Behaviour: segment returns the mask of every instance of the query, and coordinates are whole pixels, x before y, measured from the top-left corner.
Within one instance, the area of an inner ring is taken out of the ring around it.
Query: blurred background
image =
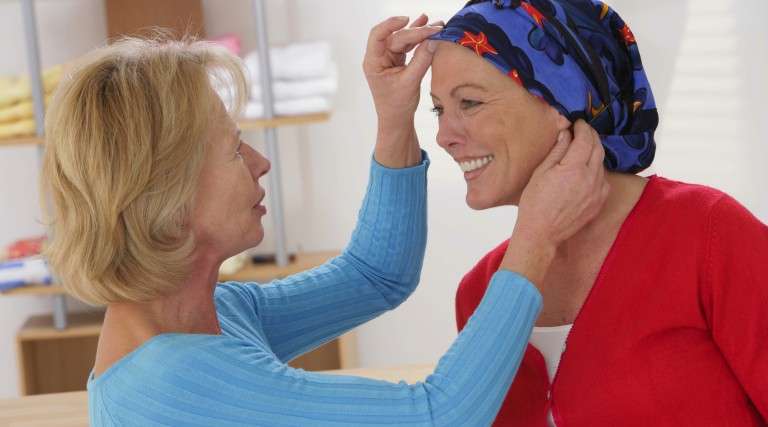
[[[652,168],[643,173],[716,187],[732,195],[764,222],[768,222],[766,99],[768,95],[768,31],[761,19],[768,14],[768,3],[763,0],[648,0],[644,1],[616,0],[609,3],[626,20],[636,36],[660,113],[656,159]],[[329,43],[337,71],[338,86],[330,101],[330,120],[298,126],[287,126],[277,129],[287,249],[294,253],[343,249],[353,228],[365,188],[376,130],[376,116],[361,67],[369,28],[389,16],[428,14],[431,20],[448,19],[464,4],[460,1],[407,1],[363,2],[348,0],[265,0],[270,46],[322,40]],[[516,208],[508,207],[476,212],[464,204],[465,186],[459,167],[436,144],[437,121],[430,111],[428,74],[416,120],[420,141],[432,159],[429,175],[429,236],[421,283],[414,295],[399,308],[357,329],[358,365],[368,367],[433,362],[447,349],[456,334],[453,311],[455,290],[460,279],[484,254],[510,236],[516,216]],[[50,67],[70,61],[107,40],[105,0],[35,0],[42,67]],[[38,146],[0,146],[0,248],[20,239],[43,234],[37,194]],[[0,399],[20,395],[15,334],[29,316],[51,312],[51,298],[36,296],[0,296]],[[247,0],[201,0],[206,37],[213,38],[234,34],[240,37],[243,55],[257,48],[251,1]],[[28,71],[20,0],[0,0],[0,76],[19,75]],[[243,138],[260,150],[264,149],[262,131],[246,131]],[[267,237],[256,253],[274,251],[274,235],[267,220]],[[94,310],[75,301],[68,301],[69,311]]]

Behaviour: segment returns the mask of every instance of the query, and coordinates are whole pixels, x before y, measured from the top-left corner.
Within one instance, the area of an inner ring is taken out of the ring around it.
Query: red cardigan
[[[638,202],[626,219],[571,330],[556,376],[550,384],[542,355],[530,344],[494,425],[527,426],[546,426],[546,415],[551,406],[557,427],[580,426],[765,426],[768,415],[768,228],[728,195],[709,188],[676,182],[653,176]],[[485,256],[461,281],[456,298],[457,323],[461,330],[481,300],[491,275],[497,270],[506,249],[506,241]]]

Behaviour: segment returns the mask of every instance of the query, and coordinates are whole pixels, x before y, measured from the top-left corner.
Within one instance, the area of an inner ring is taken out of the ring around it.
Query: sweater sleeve
[[[710,219],[703,293],[704,309],[714,340],[747,394],[764,419],[768,420],[768,333],[766,317],[768,310],[768,228],[731,197],[725,196],[715,205]]]
[[[399,305],[414,291],[419,280],[426,244],[426,172],[430,161],[423,151],[423,163],[417,166],[401,169],[385,168],[372,160],[368,186],[350,242],[342,254],[320,267],[261,286],[256,283],[220,285],[220,288],[234,289],[237,294],[227,298],[224,291],[217,295],[222,307],[238,305],[231,309],[220,309],[219,313],[227,328],[227,312],[241,318],[232,322],[248,322],[259,327],[275,354],[283,361],[290,360]]]
[[[91,420],[94,425],[294,425],[309,426],[332,425],[463,426],[487,426],[492,422],[520,362],[536,317],[541,307],[541,298],[534,286],[521,276],[508,271],[499,271],[492,280],[485,297],[465,328],[425,381],[411,385],[354,377],[318,374],[294,369],[276,360],[267,349],[259,345],[232,338],[201,335],[160,335],[141,351],[121,361],[119,365],[89,383]]]

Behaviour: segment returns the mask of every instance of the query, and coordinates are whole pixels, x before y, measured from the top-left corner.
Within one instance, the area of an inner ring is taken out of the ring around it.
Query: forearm
[[[500,271],[493,276],[482,301],[447,353],[442,357],[435,371],[436,378],[429,377],[426,383],[436,383],[444,390],[452,389],[459,390],[460,400],[449,403],[447,407],[456,406],[456,412],[466,411],[466,422],[475,425],[491,425],[520,365],[536,319],[542,307],[541,296],[533,285],[520,275],[507,271]],[[454,395],[439,398],[456,399]],[[445,425],[465,425],[458,422]],[[432,402],[436,407],[438,402]]]
[[[271,346],[281,360],[288,360],[399,305],[412,293],[419,281],[426,244],[426,172],[429,162],[425,152],[422,164],[416,167],[401,169],[389,169],[372,162],[369,184],[350,243],[340,256],[320,267],[277,281],[265,287],[250,288],[259,307],[260,319]],[[304,313],[300,323],[292,315],[297,312]]]
[[[359,269],[363,275],[371,280],[375,286],[380,287],[383,295],[395,305],[399,304],[415,288],[420,275],[426,244],[427,221],[426,214],[426,173],[430,162],[425,152],[419,151],[419,165],[410,168],[394,169],[386,167],[373,161],[367,191],[358,216],[358,222],[343,256]]]

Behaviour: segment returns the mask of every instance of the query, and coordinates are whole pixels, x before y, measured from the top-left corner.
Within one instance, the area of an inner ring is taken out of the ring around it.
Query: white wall
[[[352,229],[365,186],[377,122],[361,67],[369,27],[391,15],[428,13],[432,18],[449,18],[464,2],[436,1],[359,2],[350,0],[290,1],[267,0],[270,38],[276,43],[322,39],[330,40],[339,66],[339,91],[335,98],[332,118],[328,122],[279,130],[280,160],[289,248],[293,250],[323,250],[343,247]],[[402,307],[358,329],[362,366],[386,365],[435,361],[455,338],[453,303],[454,291],[461,277],[483,254],[509,236],[515,219],[515,208],[502,208],[481,212],[471,211],[464,203],[464,184],[459,170],[434,142],[437,126],[430,109],[427,83],[416,120],[421,142],[432,158],[429,176],[429,238],[421,286]],[[745,104],[736,120],[743,122],[742,150],[736,153],[718,154],[719,163],[686,165],[684,156],[665,161],[673,147],[666,144],[666,116],[675,88],[676,69],[689,6],[688,1],[652,0],[641,2],[615,0],[609,3],[628,21],[638,39],[660,109],[662,124],[657,138],[659,150],[654,173],[695,182],[718,177],[708,184],[728,190],[763,220],[768,221],[768,203],[764,184],[767,173],[759,162],[766,158],[766,132],[757,117],[765,117],[766,84],[760,79],[766,74],[765,30],[757,21],[768,6],[761,0],[741,1],[741,23],[731,30],[741,39],[749,37],[750,42],[737,44],[740,80],[738,97]],[[103,7],[100,0],[38,0],[38,18],[40,22],[44,64],[53,64],[76,56],[104,38]],[[16,184],[0,187],[0,246],[24,236],[38,234],[36,190],[36,154],[34,148],[0,148],[0,182]],[[13,334],[29,314],[50,310],[47,300],[33,297],[0,297],[0,399],[18,394]],[[255,47],[249,0],[204,0],[209,37],[234,32],[241,34],[246,50]],[[18,73],[26,67],[23,50],[20,10],[16,2],[0,1],[0,74]],[[743,171],[736,180],[726,173],[712,173],[712,169],[730,167]],[[248,140],[261,149],[261,134],[248,131]],[[271,250],[271,236],[262,246],[261,251]],[[712,65],[720,59],[711,57]]]

